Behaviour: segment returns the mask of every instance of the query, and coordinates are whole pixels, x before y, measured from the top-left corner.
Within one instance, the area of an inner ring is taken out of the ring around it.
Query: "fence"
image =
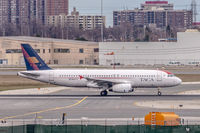
[[[200,131],[200,121],[188,121],[184,124],[182,124],[178,126],[160,126],[152,125],[150,126],[144,125],[144,121],[140,120],[133,120],[135,121],[129,120],[109,120],[111,119],[91,120],[84,119],[78,120],[67,120],[63,121],[59,120],[19,120],[3,121],[0,125],[0,133],[181,133],[199,133]]]

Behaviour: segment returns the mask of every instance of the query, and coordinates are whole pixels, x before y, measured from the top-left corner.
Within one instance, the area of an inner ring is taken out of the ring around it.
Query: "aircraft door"
[[[159,71],[157,73],[157,81],[162,81],[162,73],[163,72]]]
[[[54,80],[54,73],[55,72],[51,71],[49,73],[49,83],[55,84],[53,83],[55,83]]]

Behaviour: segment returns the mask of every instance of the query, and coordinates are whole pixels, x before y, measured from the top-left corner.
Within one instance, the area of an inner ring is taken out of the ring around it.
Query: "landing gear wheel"
[[[162,94],[162,92],[160,91],[158,91],[158,96],[161,96]]]
[[[103,96],[107,96],[108,92],[105,90],[106,91],[101,91],[100,95]]]

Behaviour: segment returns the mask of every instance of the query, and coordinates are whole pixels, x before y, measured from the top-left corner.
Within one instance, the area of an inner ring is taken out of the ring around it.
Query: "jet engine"
[[[110,91],[118,93],[127,93],[135,91],[134,90],[131,85],[132,84],[115,84],[117,85],[113,85],[110,89],[109,91]]]

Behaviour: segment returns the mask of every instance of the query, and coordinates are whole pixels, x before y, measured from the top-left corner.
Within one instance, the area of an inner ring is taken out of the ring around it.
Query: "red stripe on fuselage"
[[[166,74],[171,75],[174,74],[170,72],[165,70],[160,70],[163,72],[168,73]]]

